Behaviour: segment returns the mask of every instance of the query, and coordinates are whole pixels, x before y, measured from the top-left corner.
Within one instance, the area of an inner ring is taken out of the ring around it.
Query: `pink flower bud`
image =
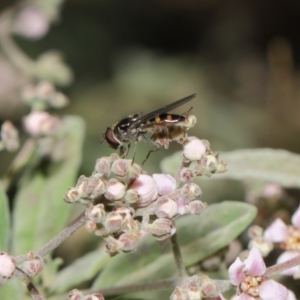
[[[183,196],[188,200],[193,200],[197,197],[200,197],[202,195],[202,191],[198,185],[194,183],[190,183],[186,184],[182,187],[181,192],[182,196]]]
[[[0,276],[4,279],[10,279],[13,275],[16,269],[15,260],[5,252],[0,252]]]
[[[158,218],[165,218],[170,219],[174,218],[177,215],[178,207],[176,202],[170,198],[166,197],[161,197],[155,204],[155,214],[156,214]]]
[[[206,209],[207,205],[208,204],[205,204],[201,201],[199,200],[195,200],[189,203],[189,209],[190,213],[195,215],[199,215]]]
[[[32,252],[28,253],[27,258],[28,260],[22,263],[21,268],[29,277],[33,277],[37,275],[42,271],[44,266],[44,262],[41,256],[37,255],[34,255]]]
[[[76,188],[72,187],[73,188],[69,188],[69,189],[65,197],[64,196],[64,201],[68,203],[73,203],[79,201],[80,197],[80,196]]]
[[[81,199],[82,198],[87,198],[89,196],[88,185],[88,177],[81,175],[78,179],[75,187]]]
[[[122,251],[126,253],[132,252],[136,250],[136,247],[141,235],[140,233],[123,233],[118,239],[123,245]]]
[[[143,169],[138,165],[134,163],[135,164],[130,163],[129,166],[127,177],[128,177],[128,181],[131,181],[135,179],[140,175],[144,173]]]
[[[121,215],[119,213],[113,212],[109,212],[111,213],[108,213],[105,219],[104,224],[105,228],[109,231],[107,232],[113,233],[119,231],[121,228],[123,223],[123,219]]]
[[[147,206],[153,202],[157,197],[158,196],[157,187],[152,177],[148,175],[139,175],[132,183],[129,188],[137,191],[139,195],[139,199],[134,205],[136,206],[143,207]]]
[[[104,219],[106,214],[104,206],[101,202],[100,204],[95,205],[91,204],[87,205],[87,207],[85,212],[86,218],[96,223],[101,223]]]
[[[161,195],[167,195],[175,191],[176,187],[176,180],[171,175],[167,174],[153,174],[153,176],[152,176],[157,186],[158,194]]]
[[[107,242],[106,246],[106,250],[109,255],[112,256],[116,255],[117,254],[122,251],[123,247],[123,243],[116,239],[111,236],[107,236],[106,238],[105,236],[105,241]]]
[[[58,128],[61,124],[60,120],[57,117],[53,116],[46,112],[40,111],[33,111],[23,119],[23,121],[25,129],[30,135],[35,137],[57,133]]]
[[[68,297],[71,300],[84,300],[84,296],[79,290],[75,289],[73,289],[73,290],[69,292]]]
[[[189,168],[182,168],[180,171],[179,175],[180,181],[185,183],[190,182],[193,180],[194,176],[194,175],[193,171]]]
[[[158,218],[160,219],[156,219],[152,224],[145,224],[143,225],[143,229],[147,232],[151,233],[152,234],[156,237],[162,237],[162,239],[164,239],[171,234],[173,227],[173,222],[168,219],[162,218]]]
[[[189,137],[188,139],[188,143],[184,146],[183,155],[188,161],[198,161],[205,155],[206,151],[207,150],[205,145],[200,139],[193,137]]]
[[[15,21],[15,26],[14,31],[19,34],[27,38],[34,39],[39,39],[43,37],[48,31],[50,26],[50,22],[46,15],[41,11],[38,9],[34,7],[30,7],[28,6],[21,10],[17,17]]]
[[[107,188],[105,194],[105,198],[112,201],[119,200],[123,198],[125,194],[126,189],[123,183],[114,178],[111,178],[107,183]]]
[[[89,232],[94,232],[96,230],[97,226],[98,225],[94,222],[90,220],[87,220],[85,224],[85,229]]]
[[[92,176],[88,178],[88,182],[86,192],[87,195],[93,200],[105,193],[106,189],[105,183],[99,177],[95,176]]]
[[[117,160],[113,162],[111,169],[112,173],[121,178],[124,178],[128,173],[129,167],[130,169],[130,164],[128,160],[122,159],[117,159]]]
[[[98,159],[97,159],[95,167],[95,171],[101,176],[108,176],[110,173],[111,165],[111,161],[112,161],[110,157],[103,157]]]

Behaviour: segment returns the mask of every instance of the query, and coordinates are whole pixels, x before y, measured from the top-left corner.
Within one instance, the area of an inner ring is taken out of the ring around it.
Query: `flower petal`
[[[284,240],[287,237],[288,233],[288,228],[286,224],[279,218],[278,218],[265,230],[264,235],[264,237],[269,241],[276,242],[280,242]]]
[[[299,206],[295,213],[293,215],[291,220],[293,225],[298,229],[300,230],[300,206]]]
[[[241,261],[239,257],[238,257],[233,264],[229,267],[228,272],[230,280],[230,281],[233,285],[237,286],[241,283],[245,276],[244,272],[243,271],[245,266],[243,262]]]
[[[244,261],[245,266],[248,271],[249,275],[256,276],[260,276],[264,274],[266,270],[266,266],[263,259],[261,254],[258,248],[254,247],[250,250],[248,258]]]
[[[259,286],[259,295],[262,300],[275,300],[273,299],[280,300],[287,300],[288,298],[288,290],[284,286],[273,280],[268,280],[264,282]]]
[[[167,174],[153,174],[152,176],[157,186],[159,196],[160,195],[167,195],[175,191],[176,187],[176,180],[171,175]]]

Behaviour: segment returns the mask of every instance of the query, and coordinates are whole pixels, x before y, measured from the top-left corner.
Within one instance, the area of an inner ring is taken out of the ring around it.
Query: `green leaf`
[[[189,215],[181,217],[177,220],[176,225],[179,243],[185,265],[189,266],[200,261],[221,249],[227,245],[241,233],[252,221],[256,214],[256,208],[248,204],[237,202],[226,201],[219,204],[210,205],[200,216],[193,216]],[[170,252],[168,247],[161,249],[153,237],[149,236],[138,246],[138,251],[131,254],[122,254],[112,258],[110,262],[101,274],[95,281],[93,287],[94,289],[137,283],[154,281],[172,276],[175,271],[175,266],[172,253]]]
[[[99,272],[105,265],[111,263],[107,253],[105,251],[104,247],[87,254],[81,257],[75,261],[70,265],[59,272],[55,275],[55,279],[49,287],[49,291],[53,293],[60,293],[68,291],[71,288],[79,285],[86,281],[90,280],[98,274]],[[80,270],[80,272],[77,271]]]
[[[221,160],[227,163],[228,171],[222,175],[222,178],[227,178],[239,180],[255,180],[267,182],[273,182],[285,187],[300,187],[300,155],[295,154],[285,150],[265,149],[246,149],[244,150],[238,150],[220,154]]]
[[[37,250],[57,234],[65,225],[67,221],[71,207],[67,204],[63,202],[63,198],[68,188],[73,185],[76,179],[81,160],[81,151],[84,133],[84,124],[81,118],[77,117],[66,117],[64,120],[68,128],[66,137],[64,139],[64,160],[54,163],[49,164],[44,171],[37,169],[30,173],[25,175],[22,180],[16,198],[16,203],[14,213],[14,229],[13,242],[15,253],[20,254],[26,253],[30,250]]]
[[[246,149],[220,153],[220,160],[223,161],[227,164],[227,172],[210,177],[213,179],[232,179],[244,181],[253,180],[263,182],[273,182],[285,187],[300,187],[300,155],[289,152],[290,151],[282,150],[268,149]],[[180,158],[180,153],[178,152],[162,161],[161,166],[163,171],[174,175],[180,166],[181,159]]]
[[[8,203],[8,199],[4,190],[3,189],[2,182],[0,182],[0,210],[1,214],[0,219],[0,250],[3,251],[8,251],[8,247],[10,232],[10,215]]]
[[[0,286],[0,291],[1,299],[5,299],[14,300],[24,299],[23,295],[24,291],[24,289],[21,284],[21,283],[16,280],[17,279],[13,279],[8,282]]]
[[[209,205],[207,209],[199,216],[185,216],[178,220],[177,226],[179,226],[178,235],[180,245],[183,245],[182,250],[182,254],[186,266],[192,265],[216,252],[226,246],[247,228],[255,218],[257,210],[255,206],[241,202],[224,201],[221,203]]]

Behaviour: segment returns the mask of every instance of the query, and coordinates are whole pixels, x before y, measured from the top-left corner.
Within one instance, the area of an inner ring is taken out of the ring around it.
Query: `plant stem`
[[[86,220],[85,213],[84,211],[82,214],[69,225],[65,228],[56,236],[46,244],[39,250],[35,253],[40,256],[43,257],[50,252],[55,249],[72,234],[80,227],[84,224]],[[15,257],[15,262],[19,263],[27,259],[27,254],[26,254]]]
[[[171,236],[171,241],[173,254],[175,262],[177,268],[178,274],[180,280],[187,276],[185,268],[183,262],[182,256],[179,245],[177,239],[177,235],[175,232],[175,234]]]
[[[264,275],[268,276],[272,275],[276,273],[280,273],[281,272],[289,269],[293,267],[298,266],[300,265],[300,255],[297,256],[282,263],[274,265],[270,267],[268,267]]]

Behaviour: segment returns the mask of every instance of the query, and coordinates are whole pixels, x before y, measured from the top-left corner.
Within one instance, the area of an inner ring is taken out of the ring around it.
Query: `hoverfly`
[[[156,110],[144,115],[141,113],[136,113],[125,118],[117,122],[106,129],[102,142],[106,141],[112,149],[120,149],[120,155],[125,158],[130,148],[130,144],[133,140],[136,144],[137,141],[146,140],[155,145],[157,149],[153,150],[150,150],[146,158],[143,163],[146,161],[150,154],[163,146],[167,149],[169,145],[169,142],[175,140],[181,143],[185,140],[186,134],[186,130],[193,126],[195,122],[195,116],[193,121],[188,121],[189,112],[192,108],[187,112],[183,114],[168,114],[168,112],[192,100],[197,94],[193,94],[176,101]],[[128,144],[127,148],[124,144]],[[149,138],[149,133],[151,134]]]

